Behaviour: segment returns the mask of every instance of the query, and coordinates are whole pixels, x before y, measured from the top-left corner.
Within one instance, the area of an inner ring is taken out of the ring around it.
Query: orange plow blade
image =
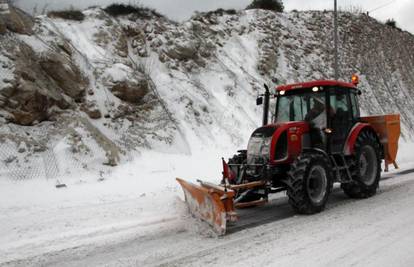
[[[200,185],[197,185],[183,180],[179,178],[176,179],[183,189],[187,205],[191,214],[211,225],[215,232],[219,235],[224,235],[226,232],[227,221],[237,221],[237,216],[235,212],[233,203],[234,191],[226,188],[222,186],[218,186],[210,183],[199,181]]]

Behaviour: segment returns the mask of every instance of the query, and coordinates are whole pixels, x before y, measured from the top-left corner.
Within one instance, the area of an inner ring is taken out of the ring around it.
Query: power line
[[[385,4],[375,8],[367,12],[369,12],[370,13],[377,10],[387,6],[393,3],[394,2],[398,1],[397,0],[393,0]]]

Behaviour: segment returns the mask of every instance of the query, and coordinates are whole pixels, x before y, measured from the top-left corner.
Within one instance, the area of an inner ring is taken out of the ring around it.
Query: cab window
[[[304,117],[303,115],[304,111],[303,109],[307,107],[303,103],[303,101],[302,96],[298,95],[291,95],[289,96],[285,96],[280,98],[279,103],[279,107],[278,109],[279,113],[277,117],[277,121],[279,122],[294,121],[302,121]]]
[[[341,116],[346,118],[349,117],[350,109],[349,111],[348,96],[347,98],[348,93],[349,92],[345,91],[350,89],[337,88],[334,93],[330,95],[330,105],[333,110],[333,114]]]
[[[352,108],[352,114],[354,119],[360,118],[359,106],[357,98],[356,92],[352,92],[350,93],[350,97]]]
[[[323,112],[325,105],[325,94],[322,92],[314,92],[310,93],[298,92],[297,94],[293,93],[289,95],[279,96],[277,101],[278,101],[276,114],[276,118],[277,122],[298,121],[311,120],[312,115],[320,115],[315,113],[315,106],[322,106]]]

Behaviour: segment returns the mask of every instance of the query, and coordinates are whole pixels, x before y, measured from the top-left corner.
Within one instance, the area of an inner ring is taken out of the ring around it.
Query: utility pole
[[[334,0],[334,51],[334,67],[335,75],[334,73],[335,80],[337,80],[339,79],[338,60],[338,30],[337,11],[337,0]]]

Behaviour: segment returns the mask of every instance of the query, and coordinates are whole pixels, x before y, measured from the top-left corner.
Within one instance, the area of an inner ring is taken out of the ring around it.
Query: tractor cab
[[[360,116],[357,95],[361,93],[354,84],[335,81],[315,81],[310,82],[277,87],[276,92],[274,95],[277,99],[273,119],[273,124],[279,124],[294,121],[303,121],[309,123],[311,145],[329,152],[341,152],[344,146],[347,136],[353,125],[360,120]]]
[[[258,169],[254,165],[261,164],[265,162],[275,166],[290,165],[304,150],[317,149],[335,157],[339,155],[338,161],[344,162],[343,156],[349,134],[354,126],[361,121],[357,97],[360,91],[356,88],[356,84],[330,80],[323,80],[279,86],[272,94],[266,85],[264,94],[259,96],[255,103],[259,105],[263,104],[263,119],[262,126],[255,130],[250,138],[246,152],[248,167],[247,173],[258,172],[251,169]],[[272,106],[272,119],[269,124],[268,120],[270,108]],[[271,101],[276,102],[271,105]]]

